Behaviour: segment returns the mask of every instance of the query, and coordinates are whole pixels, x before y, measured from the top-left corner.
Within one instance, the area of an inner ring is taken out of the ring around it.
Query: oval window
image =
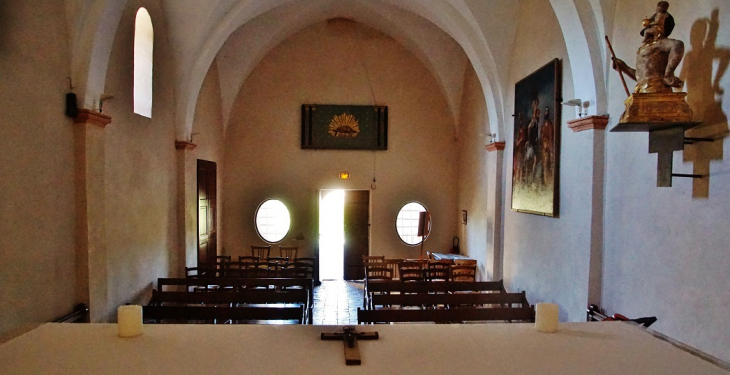
[[[280,200],[271,199],[263,202],[257,209],[255,220],[256,228],[259,235],[264,241],[271,243],[279,242],[287,235],[290,228],[290,215],[286,206]]]
[[[397,232],[401,240],[407,244],[413,246],[421,244],[422,240],[422,237],[418,236],[419,216],[421,212],[427,211],[427,209],[421,204],[417,202],[410,202],[402,207],[397,216],[396,221],[396,226]],[[432,223],[429,216],[428,228],[430,229]]]

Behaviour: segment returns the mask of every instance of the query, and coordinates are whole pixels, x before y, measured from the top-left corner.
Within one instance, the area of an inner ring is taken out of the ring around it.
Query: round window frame
[[[258,205],[256,210],[254,214],[254,227],[259,237],[263,241],[268,244],[274,244],[281,243],[291,231],[291,213],[288,207],[282,200],[274,198],[267,198]],[[286,211],[289,217],[289,225],[286,232],[284,234],[279,240],[275,241],[271,241],[266,239],[262,234],[259,229],[258,222],[258,214],[262,206],[270,201],[276,201],[282,204]]]
[[[414,244],[409,243],[405,241],[401,235],[398,230],[398,217],[404,208],[410,204],[415,203],[420,205],[426,212],[430,212],[426,206],[420,201],[412,200],[402,205],[398,212],[394,221],[394,226],[396,233],[398,237],[405,245],[413,247],[419,246],[430,236],[433,225],[433,219],[431,215],[429,215],[429,219],[428,226],[429,228],[428,233],[425,237],[421,237],[420,241]]]

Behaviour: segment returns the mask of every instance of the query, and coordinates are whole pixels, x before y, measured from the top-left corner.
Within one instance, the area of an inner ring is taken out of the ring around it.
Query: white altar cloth
[[[538,333],[532,324],[410,324],[357,326],[357,331],[379,331],[380,339],[373,341],[359,341],[362,366],[346,366],[342,341],[320,341],[320,332],[336,331],[341,327],[301,325],[296,326],[250,325],[145,325],[143,335],[135,338],[118,338],[116,324],[45,324],[0,346],[0,374],[309,374],[537,374],[730,374],[723,369],[655,337],[641,328],[622,322],[562,323],[557,334]]]

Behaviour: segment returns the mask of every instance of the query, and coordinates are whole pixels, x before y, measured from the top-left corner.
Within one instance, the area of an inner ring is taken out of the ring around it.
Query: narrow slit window
[[[152,88],[153,66],[153,52],[154,32],[150,16],[145,8],[140,8],[137,13],[135,23],[134,54],[134,86],[133,91],[134,109],[134,113],[150,118],[152,113]]]

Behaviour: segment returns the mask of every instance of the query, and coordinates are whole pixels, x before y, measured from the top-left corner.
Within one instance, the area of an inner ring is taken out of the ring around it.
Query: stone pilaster
[[[493,142],[484,147],[488,151],[487,160],[487,176],[493,176],[487,183],[487,192],[488,196],[487,207],[487,263],[485,266],[486,275],[487,280],[499,280],[503,278],[503,257],[504,247],[503,240],[504,192],[503,194],[505,184],[503,172],[504,155],[505,142]]]
[[[91,322],[106,322],[110,315],[108,304],[107,281],[108,283],[107,268],[105,194],[105,149],[104,128],[113,120],[109,116],[82,108],[74,120],[75,128],[76,204],[77,226],[76,230],[77,246],[76,252],[77,270],[77,299],[89,306]]]
[[[603,245],[603,238],[604,224],[603,220],[604,206],[605,144],[605,130],[609,121],[609,116],[589,116],[569,121],[567,126],[575,132],[581,132],[593,138],[592,157],[592,179],[593,183],[591,187],[591,211],[590,234],[591,232],[588,284],[588,303],[601,306]]]

